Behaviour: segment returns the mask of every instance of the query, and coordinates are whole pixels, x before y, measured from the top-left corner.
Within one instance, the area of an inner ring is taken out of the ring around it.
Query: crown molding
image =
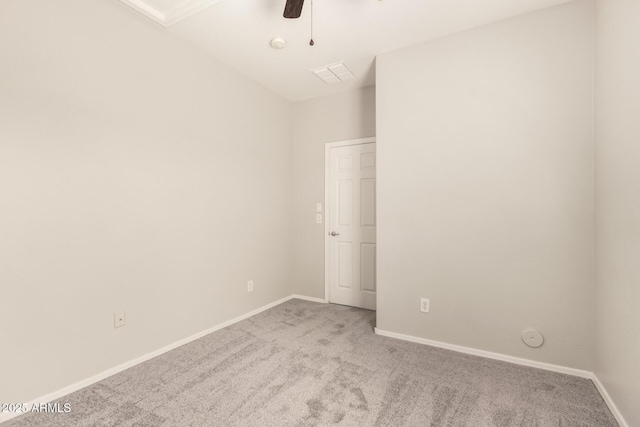
[[[157,23],[165,27],[169,27],[212,6],[222,0],[191,0],[184,2],[173,8],[163,11],[158,10],[151,6],[145,0],[119,0],[123,3]]]

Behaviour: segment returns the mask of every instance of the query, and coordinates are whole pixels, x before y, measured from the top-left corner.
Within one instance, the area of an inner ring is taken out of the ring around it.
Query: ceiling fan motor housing
[[[284,18],[294,19],[300,17],[304,1],[305,0],[287,0],[285,5],[284,14],[283,13]]]

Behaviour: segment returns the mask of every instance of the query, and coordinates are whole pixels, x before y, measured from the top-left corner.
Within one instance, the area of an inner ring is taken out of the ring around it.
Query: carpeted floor
[[[604,427],[618,425],[590,380],[515,365],[374,335],[375,312],[336,305],[291,300],[251,318],[219,331],[60,399],[59,403],[71,403],[71,412],[67,414],[29,413],[2,426],[288,426],[311,425],[376,426],[585,426]]]

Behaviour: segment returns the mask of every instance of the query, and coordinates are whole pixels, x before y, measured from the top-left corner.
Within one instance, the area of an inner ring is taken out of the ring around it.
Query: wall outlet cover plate
[[[124,326],[126,322],[125,313],[126,312],[115,312],[114,315],[114,328],[118,328]]]

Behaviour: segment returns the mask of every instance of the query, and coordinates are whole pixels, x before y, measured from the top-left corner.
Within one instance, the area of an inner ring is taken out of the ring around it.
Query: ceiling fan
[[[303,7],[304,0],[287,0],[285,6],[284,12],[283,14],[284,18],[293,19],[301,17],[302,6]]]
[[[285,8],[283,14],[284,18],[291,19],[300,18],[304,0],[286,0]],[[313,0],[311,0],[311,38],[309,42],[309,46],[314,46],[315,43],[313,39]]]

